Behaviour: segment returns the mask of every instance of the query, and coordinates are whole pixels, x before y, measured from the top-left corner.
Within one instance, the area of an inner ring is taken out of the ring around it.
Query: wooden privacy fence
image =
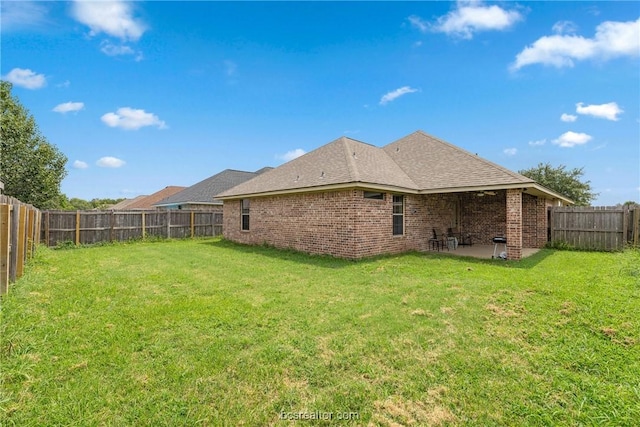
[[[6,294],[9,289],[9,284],[13,282],[23,274],[25,263],[33,256],[36,246],[39,242],[40,230],[40,220],[41,212],[33,206],[25,204],[14,198],[8,196],[0,195],[0,295]]]
[[[640,208],[633,209],[616,207],[551,207],[549,213],[550,242],[564,242],[578,249],[610,251],[621,250],[628,246],[640,247],[639,233],[640,229]]]
[[[133,239],[143,239],[147,237],[179,238],[216,236],[222,234],[222,213],[218,211],[186,210],[159,210],[157,211],[45,211],[42,215],[42,241],[49,246],[55,246],[64,242],[72,242],[76,244],[92,244],[102,242],[127,241]]]

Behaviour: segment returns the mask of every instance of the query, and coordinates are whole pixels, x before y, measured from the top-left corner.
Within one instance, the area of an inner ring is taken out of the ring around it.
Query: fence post
[[[167,209],[167,239],[170,239],[171,237],[171,232],[170,234],[171,228],[171,210]]]
[[[191,238],[195,237],[194,236],[194,226],[195,226],[194,222],[195,216],[195,212],[193,211],[191,211],[190,216],[190,224]]]
[[[0,204],[0,295],[6,294],[9,289],[9,277],[11,230],[11,216],[12,206],[8,204]]]
[[[78,245],[80,244],[80,211],[78,210],[76,211],[75,228],[75,244]]]
[[[111,211],[110,218],[110,225],[109,238],[110,242],[113,242],[114,241],[114,237],[115,217],[115,211]]]
[[[27,211],[27,258],[31,258],[33,256],[35,244],[34,234],[35,230],[35,211],[30,206]]]
[[[18,212],[18,221],[17,223],[18,227],[17,238],[18,236],[16,248],[14,250],[12,247],[12,251],[16,253],[16,278],[20,278],[23,274],[24,270],[24,266],[26,258],[26,231],[26,209],[27,209],[25,205],[19,205],[17,210]]]
[[[45,243],[47,247],[51,246],[50,243],[50,232],[49,234],[50,226],[50,213],[48,210],[45,214]]]
[[[19,205],[14,205],[11,211],[11,219],[10,217],[11,231],[10,235],[11,241],[10,248],[9,275],[9,282],[11,283],[15,282],[17,275],[18,254],[18,250],[19,210]]]
[[[640,246],[640,208],[635,208],[633,211],[633,246],[637,248],[638,247]]]
[[[145,220],[145,211],[141,211],[142,216],[141,220],[142,230],[142,239],[144,240],[146,235]]]

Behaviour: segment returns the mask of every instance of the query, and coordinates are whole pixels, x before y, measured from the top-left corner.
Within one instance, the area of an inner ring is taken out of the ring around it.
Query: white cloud
[[[299,157],[307,153],[306,152],[306,151],[300,148],[299,148],[292,150],[282,155],[278,155],[277,158],[288,162],[289,161]]]
[[[459,1],[456,9],[437,19],[437,22],[431,27],[434,31],[446,33],[448,35],[460,37],[464,39],[471,39],[475,32],[495,30],[505,30],[512,26],[519,21],[523,19],[522,15],[517,11],[504,9],[496,5],[486,6],[479,1]]]
[[[68,80],[65,81],[61,83],[57,84],[56,83],[56,87],[61,88],[68,88],[70,86],[71,82]]]
[[[640,55],[640,17],[637,21],[620,22],[608,21],[600,24],[596,29],[596,35],[592,38],[585,38],[581,36],[560,34],[542,37],[520,52],[511,66],[511,70],[517,70],[527,65],[540,64],[554,66],[558,68],[565,67],[573,67],[576,61],[592,59],[603,61],[613,58],[624,56],[635,57]]]
[[[427,23],[420,18],[419,16],[415,15],[411,15],[406,19],[410,22],[411,26],[417,29],[422,33],[426,33],[428,29],[429,28]]]
[[[77,160],[76,159],[73,163],[73,168],[78,169],[86,169],[89,167],[87,163],[83,161]]]
[[[111,168],[118,168],[123,166],[126,162],[120,159],[113,157],[106,156],[99,159],[96,163],[96,165],[100,167]]]
[[[529,144],[531,146],[541,146],[546,144],[547,140],[545,139],[540,139],[542,140],[529,141],[528,145]]]
[[[417,92],[419,90],[406,86],[402,87],[383,95],[379,103],[381,105],[385,105],[390,102],[406,94],[411,93]]]
[[[34,28],[49,23],[48,16],[48,8],[43,2],[27,1],[2,1],[0,4],[0,26],[3,32],[13,31],[25,28]]]
[[[117,112],[111,112],[104,114],[101,118],[102,122],[111,127],[119,127],[126,130],[136,130],[148,126],[155,126],[159,129],[166,129],[167,127],[166,123],[158,118],[155,114],[148,113],[141,109],[134,109],[127,107],[122,107],[117,110]]]
[[[110,36],[119,38],[124,41],[137,41],[146,30],[146,25],[140,20],[134,17],[133,4],[129,2],[117,1],[76,1],[73,3],[72,13],[75,19],[84,24],[90,28],[90,35],[94,36],[100,33],[104,33]]]
[[[128,55],[132,55],[136,52],[129,46],[125,45],[116,45],[105,39],[101,44],[101,51],[109,56]]]
[[[504,154],[508,156],[513,156],[517,154],[517,149],[515,148],[507,148],[503,150]]]
[[[582,103],[576,103],[576,112],[579,114],[588,115],[599,118],[603,118],[608,120],[615,121],[619,120],[618,115],[624,112],[615,102],[605,103],[607,104],[593,105],[588,105],[586,106]]]
[[[559,138],[552,141],[555,144],[561,146],[559,147],[571,148],[575,146],[585,144],[593,138],[589,135],[584,133],[579,133],[568,131],[561,135]]]
[[[577,32],[577,26],[574,22],[570,21],[558,21],[553,25],[552,30],[555,34],[572,34]]]
[[[569,114],[563,113],[560,118],[562,122],[574,122],[577,120],[577,116]]]
[[[67,102],[58,105],[52,109],[52,111],[64,114],[70,112],[76,112],[81,110],[84,109],[84,103],[80,102]]]
[[[8,81],[17,86],[23,87],[29,89],[38,89],[44,87],[46,84],[46,77],[42,74],[38,74],[33,71],[29,69],[14,68],[7,74],[3,78]]]

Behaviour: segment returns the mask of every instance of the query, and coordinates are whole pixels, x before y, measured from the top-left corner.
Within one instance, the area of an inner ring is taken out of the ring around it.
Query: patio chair
[[[440,251],[440,250],[445,248],[449,250],[448,244],[446,236],[439,236],[435,229],[436,228],[432,229],[433,235],[433,237],[429,239],[429,249],[431,250],[435,250],[433,249]]]

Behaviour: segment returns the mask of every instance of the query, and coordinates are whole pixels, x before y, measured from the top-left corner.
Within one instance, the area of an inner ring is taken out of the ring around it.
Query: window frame
[[[385,199],[385,193],[381,192],[367,191],[363,191],[363,198],[367,199],[368,200],[379,200],[384,201]]]
[[[405,223],[404,219],[405,215],[405,199],[404,195],[398,195],[394,194],[392,197],[392,232],[393,236],[404,236],[405,227]],[[401,207],[400,212],[396,212],[396,207]],[[397,222],[399,217],[399,223]],[[397,200],[399,197],[399,201]]]
[[[241,199],[240,204],[240,217],[241,215],[240,227],[241,231],[250,231],[250,199]],[[246,207],[245,205],[246,202]]]

